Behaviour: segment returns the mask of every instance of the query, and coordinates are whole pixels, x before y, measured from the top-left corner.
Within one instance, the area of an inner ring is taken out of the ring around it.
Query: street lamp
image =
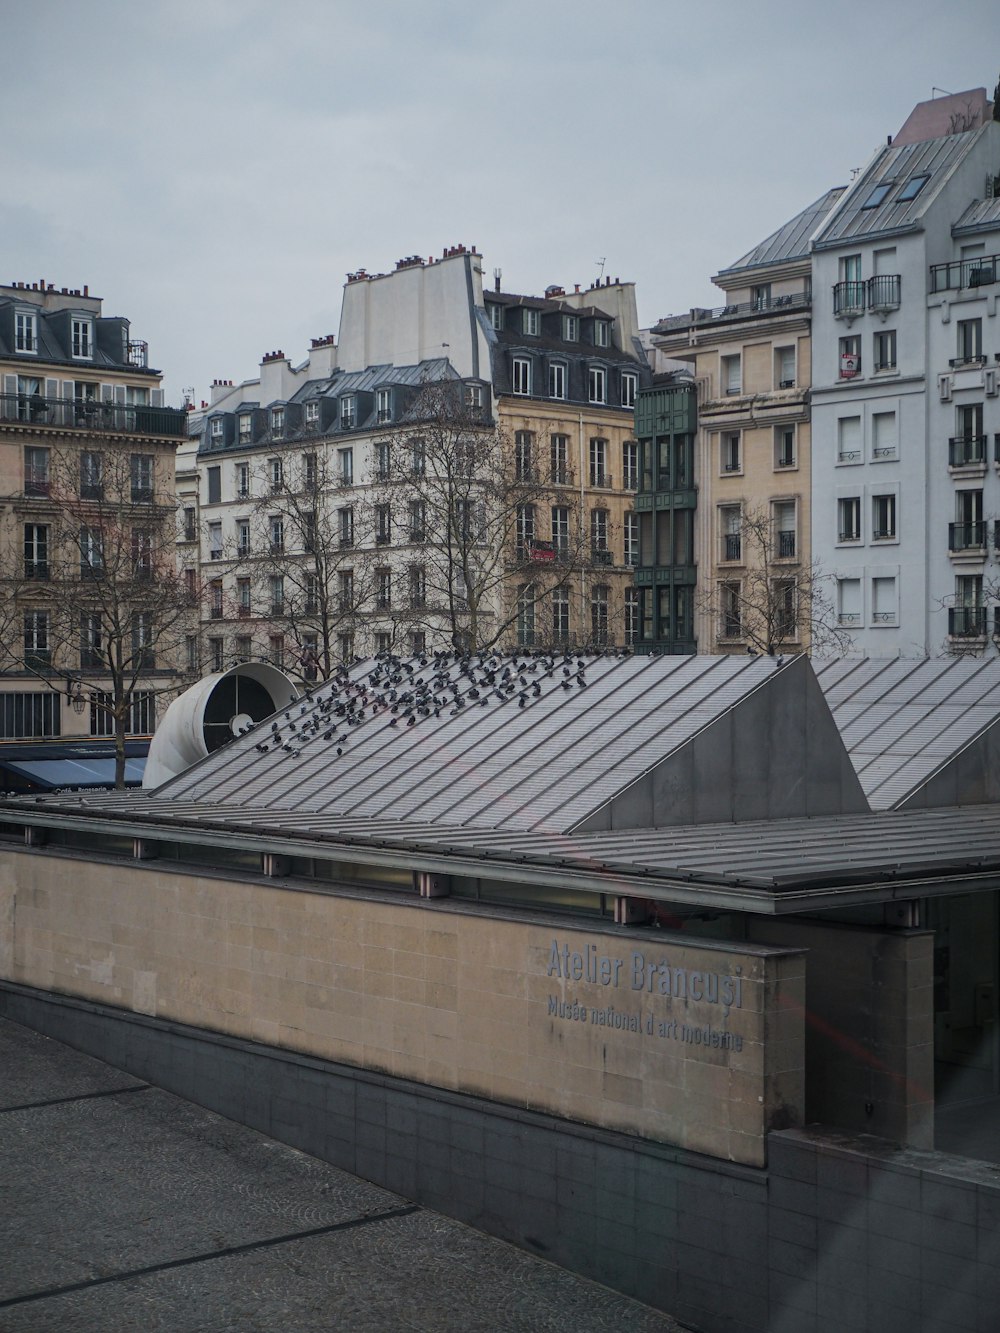
[[[76,679],[70,682],[67,692],[67,697],[72,706],[74,712],[78,715],[82,715],[86,706],[86,702],[83,691],[83,684],[80,679]]]

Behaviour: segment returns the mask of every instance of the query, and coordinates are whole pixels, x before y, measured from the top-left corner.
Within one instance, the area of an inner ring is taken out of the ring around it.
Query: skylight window
[[[876,185],[862,205],[862,209],[871,209],[880,205],[884,200],[888,194],[891,188],[891,183],[884,183]]]
[[[929,174],[924,173],[911,178],[904,187],[899,196],[900,202],[914,199],[919,193],[929,178]]]

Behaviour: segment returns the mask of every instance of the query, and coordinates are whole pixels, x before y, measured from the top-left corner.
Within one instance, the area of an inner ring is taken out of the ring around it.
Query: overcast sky
[[[641,323],[696,305],[722,303],[709,278],[833,184],[842,183],[936,86],[952,92],[997,82],[1000,53],[996,0],[845,0],[820,6],[805,0],[610,0],[132,0],[0,0],[5,115],[0,153],[0,232],[5,260],[0,282],[44,280],[103,296],[105,314],[126,315],[164,375],[168,402],[179,403],[184,387],[205,398],[212,379],[250,377],[265,352],[280,348],[300,362],[312,337],[337,331],[343,277],[350,270],[387,271],[405,254],[433,255],[458,242],[481,250],[488,284],[499,266],[505,290],[540,293],[549,283],[589,285],[599,273],[636,281]]]

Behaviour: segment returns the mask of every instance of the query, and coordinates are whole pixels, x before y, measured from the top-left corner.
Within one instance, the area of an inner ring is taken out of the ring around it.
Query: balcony
[[[719,636],[723,639],[742,639],[742,629],[741,618],[738,612],[723,612],[720,621]]]
[[[221,605],[212,605],[210,608],[210,619],[215,620],[221,620],[223,617],[223,609]]]
[[[986,523],[981,521],[961,521],[949,523],[949,554],[971,553],[984,557],[986,544]]]
[[[777,534],[778,539],[776,556],[780,559],[791,559],[795,558],[796,552],[796,534],[794,530],[791,531],[779,531]]]
[[[609,567],[613,566],[613,553],[609,550],[601,547],[597,547],[591,550],[591,564],[595,567]]]
[[[950,638],[978,638],[985,637],[986,629],[986,608],[979,606],[962,606],[948,608],[948,633]]]
[[[836,283],[833,288],[834,316],[838,318],[853,318],[863,313],[866,307],[866,285],[864,281],[857,280]]]
[[[139,406],[100,402],[94,399],[77,399],[6,393],[0,395],[0,421],[13,422],[39,426],[65,427],[109,433],[124,433],[182,438],[187,436],[188,415],[186,410],[161,407]]]
[[[557,485],[570,485],[574,484],[574,471],[567,466],[558,464],[552,466],[550,474],[550,483]]]
[[[931,266],[930,273],[932,293],[948,290],[957,290],[995,284],[1000,276],[1000,254],[991,256],[980,256],[970,259]]]
[[[740,533],[726,533],[723,537],[723,545],[722,560],[728,562],[739,562],[741,559],[741,549],[742,545]]]
[[[127,361],[130,366],[141,369],[148,369],[148,343],[141,340],[130,340],[127,345]]]
[[[950,437],[949,442],[949,467],[955,467],[985,465],[987,437],[986,435]]]
[[[793,312],[797,310],[808,310],[811,306],[811,291],[774,296],[765,305],[758,301],[749,301],[712,308],[696,308],[684,315],[671,316],[659,322],[653,331],[659,334],[667,334],[694,326],[700,326],[720,321],[727,322]]]
[[[986,365],[988,358],[980,353],[973,354],[966,353],[954,358],[949,359],[949,367],[953,370],[973,368],[978,368]]]
[[[867,303],[870,310],[878,312],[894,310],[900,306],[901,278],[899,274],[874,275],[867,282]]]
[[[50,576],[50,568],[47,560],[26,560],[24,568],[24,576],[26,580],[41,581],[47,581]]]
[[[611,489],[613,485],[612,475],[602,469],[591,469],[590,478],[590,485],[592,488],[605,489]]]
[[[415,544],[420,544],[424,543],[426,539],[425,530],[420,527],[414,527],[410,529],[409,538],[410,543]]]

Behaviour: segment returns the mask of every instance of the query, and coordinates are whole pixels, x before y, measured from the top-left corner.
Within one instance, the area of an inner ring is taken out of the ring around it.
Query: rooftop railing
[[[187,433],[188,413],[182,409],[102,402],[92,399],[71,399],[47,397],[37,393],[0,393],[0,420],[38,426],[55,426],[94,431],[184,437]]]
[[[932,265],[930,269],[931,293],[949,290],[957,290],[995,284],[1000,276],[1000,255],[978,257],[949,263]]]

